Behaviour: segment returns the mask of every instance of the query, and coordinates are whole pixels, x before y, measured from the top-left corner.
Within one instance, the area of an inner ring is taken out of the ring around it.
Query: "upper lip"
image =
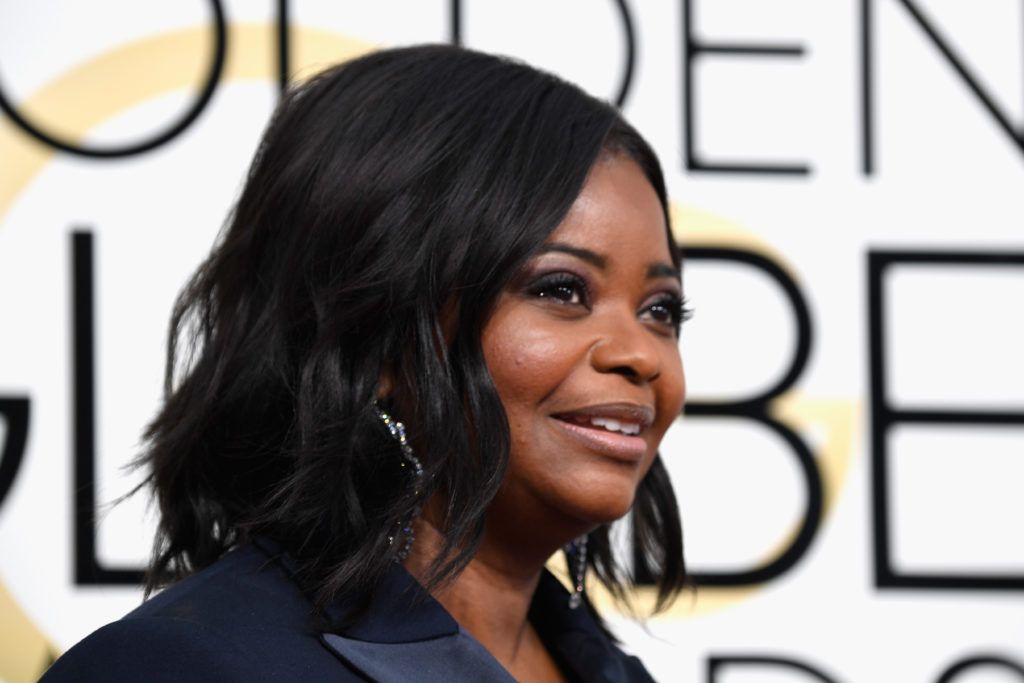
[[[651,406],[624,402],[622,403],[608,403],[583,407],[556,413],[553,417],[564,420],[568,418],[583,419],[598,417],[612,419],[621,422],[639,424],[642,429],[646,429],[654,423],[655,411]]]

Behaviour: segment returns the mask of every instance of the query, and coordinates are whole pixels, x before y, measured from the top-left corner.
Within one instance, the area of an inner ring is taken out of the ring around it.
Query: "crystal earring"
[[[570,572],[574,574],[574,587],[569,599],[568,605],[570,609],[577,609],[582,603],[584,590],[585,576],[587,568],[587,535],[583,534],[566,546],[570,568]]]
[[[398,442],[402,454],[401,469],[406,470],[411,470],[412,476],[411,488],[414,497],[418,500],[422,492],[422,483],[424,472],[419,459],[415,456],[407,438],[404,424],[396,420],[375,401],[374,406],[375,411],[393,438]],[[408,556],[414,541],[413,521],[420,511],[420,505],[417,503],[409,515],[399,523],[398,528],[388,536],[389,543],[394,546],[399,536],[403,538],[402,543],[396,554],[398,561],[404,561]]]

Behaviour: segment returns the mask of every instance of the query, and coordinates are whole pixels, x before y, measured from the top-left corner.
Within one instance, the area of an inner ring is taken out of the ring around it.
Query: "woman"
[[[99,630],[57,661],[44,680],[454,680],[605,681],[650,680],[641,663],[616,649],[582,591],[586,568],[621,598],[631,581],[611,552],[609,525],[629,512],[640,558],[633,570],[657,577],[660,608],[680,590],[684,577],[678,509],[656,447],[682,407],[684,383],[677,338],[683,310],[678,257],[668,224],[663,178],[653,151],[614,109],[560,80],[518,63],[453,47],[429,46],[377,52],[327,71],[291,92],[279,106],[256,155],[244,190],[217,246],[179,298],[171,322],[166,402],[148,431],[142,458],[162,514],[148,589],[171,585],[123,619]],[[571,596],[543,569],[548,557],[565,545],[575,586]]]

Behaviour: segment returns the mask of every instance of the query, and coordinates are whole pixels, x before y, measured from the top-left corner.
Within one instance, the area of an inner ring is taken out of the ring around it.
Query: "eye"
[[[589,306],[588,290],[585,281],[575,274],[564,272],[545,274],[532,282],[527,289],[527,293],[534,297],[551,299],[565,305],[578,305]]]
[[[681,324],[692,316],[692,311],[688,308],[684,299],[674,294],[665,293],[658,296],[641,310],[641,318],[653,321],[671,328],[678,334]]]

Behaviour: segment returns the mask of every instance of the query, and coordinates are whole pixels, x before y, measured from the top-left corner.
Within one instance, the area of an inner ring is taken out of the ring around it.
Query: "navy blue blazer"
[[[166,589],[117,622],[102,627],[59,658],[41,679],[41,683],[116,681],[358,681],[448,683],[455,681],[510,681],[515,680],[485,648],[469,634],[397,563],[386,577],[365,617],[351,627],[335,631],[326,625],[339,615],[340,604],[327,608],[326,619],[314,619],[312,605],[292,577],[288,561],[267,541],[258,541],[232,551],[212,565]],[[610,642],[585,609],[569,610],[567,592],[554,577],[545,571],[531,606],[530,620],[569,680],[602,683],[653,682],[638,659],[625,655]]]

